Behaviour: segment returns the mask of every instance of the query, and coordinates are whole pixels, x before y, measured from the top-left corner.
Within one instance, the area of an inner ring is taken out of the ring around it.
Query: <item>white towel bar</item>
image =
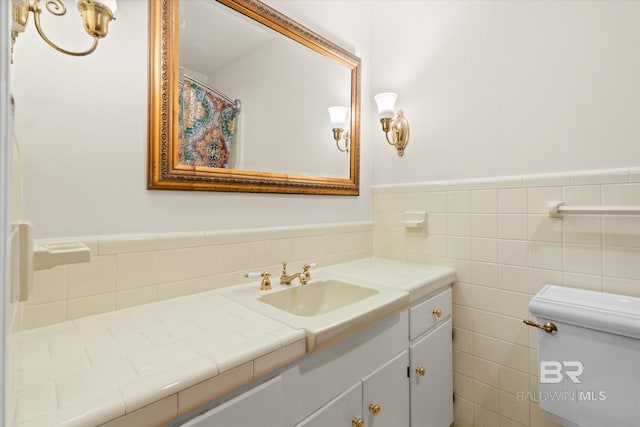
[[[560,218],[565,214],[575,214],[598,215],[640,215],[640,206],[564,206],[564,202],[558,201],[548,202],[548,212],[550,217]]]

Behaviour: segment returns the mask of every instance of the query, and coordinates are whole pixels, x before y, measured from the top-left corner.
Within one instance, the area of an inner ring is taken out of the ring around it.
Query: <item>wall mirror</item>
[[[160,0],[150,2],[148,189],[158,189],[359,195],[360,93],[360,59],[350,52],[315,33],[263,3],[253,0]],[[344,133],[349,138],[349,151],[338,150],[327,108],[341,105],[348,108]]]

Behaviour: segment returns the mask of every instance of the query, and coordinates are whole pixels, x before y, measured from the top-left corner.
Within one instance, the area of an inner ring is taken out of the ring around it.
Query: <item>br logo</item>
[[[582,363],[578,361],[540,361],[540,383],[555,384],[562,382],[565,375],[574,383],[577,384],[581,383],[579,376],[584,372],[584,367]]]

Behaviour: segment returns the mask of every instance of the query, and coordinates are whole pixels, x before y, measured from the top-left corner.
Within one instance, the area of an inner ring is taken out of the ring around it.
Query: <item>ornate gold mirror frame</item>
[[[148,189],[222,191],[345,195],[359,195],[360,89],[360,58],[306,28],[259,1],[251,0],[221,0],[217,1],[262,24],[345,66],[351,72],[351,128],[350,173],[348,179],[287,174],[244,170],[182,165],[178,163],[178,116],[179,112],[178,93],[179,0],[155,0],[149,2],[149,24],[150,28],[149,67]],[[331,138],[329,128],[326,135]]]

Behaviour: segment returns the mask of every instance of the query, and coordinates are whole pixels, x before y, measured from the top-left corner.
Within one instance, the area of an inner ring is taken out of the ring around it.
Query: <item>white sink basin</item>
[[[315,316],[320,314],[327,313],[377,294],[378,290],[355,285],[332,279],[328,279],[310,283],[304,286],[295,287],[261,296],[260,301],[299,316]]]
[[[268,317],[291,327],[305,330],[307,339],[307,352],[313,352],[339,341],[365,328],[376,321],[408,307],[409,303],[409,292],[368,282],[357,281],[332,273],[314,272],[312,280],[304,286],[298,284],[287,286],[277,284],[277,277],[272,282],[273,289],[269,291],[259,291],[259,282],[232,287],[227,290],[221,290],[220,294]]]

